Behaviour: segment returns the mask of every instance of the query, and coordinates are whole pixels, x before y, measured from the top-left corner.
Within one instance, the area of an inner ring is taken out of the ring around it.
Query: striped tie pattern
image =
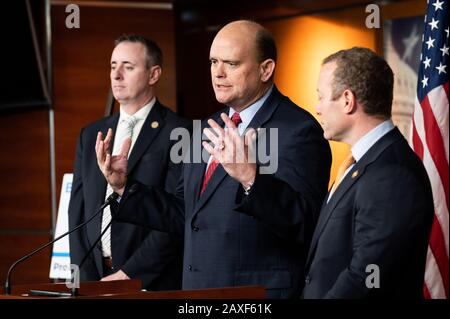
[[[113,155],[117,155],[119,153],[123,143],[126,138],[133,138],[133,131],[135,126],[139,120],[133,116],[128,116],[121,119],[118,126],[113,149]],[[111,212],[109,206],[104,209],[102,217],[101,231],[103,232],[106,227],[107,229],[102,237],[101,242],[102,253],[103,257],[111,257],[111,227],[108,227],[111,221]],[[108,183],[105,198],[108,198],[114,191]]]

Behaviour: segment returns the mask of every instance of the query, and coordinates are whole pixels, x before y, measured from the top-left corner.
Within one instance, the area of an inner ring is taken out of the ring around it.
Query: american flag
[[[413,148],[423,161],[432,185],[435,213],[428,250],[425,277],[424,292],[425,298],[448,298],[449,288],[448,284],[449,280],[449,108],[448,87],[449,83],[448,76],[449,42],[448,0],[428,0],[427,5],[427,11],[424,22],[424,32],[422,38],[422,46],[421,61],[418,74],[417,97],[413,115],[412,144]]]

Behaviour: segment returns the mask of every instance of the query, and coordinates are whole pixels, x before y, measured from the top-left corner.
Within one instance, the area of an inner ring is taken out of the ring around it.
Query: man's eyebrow
[[[222,62],[227,63],[237,63],[240,61],[238,60],[224,59],[226,60],[222,60]]]
[[[241,61],[239,60],[223,59],[218,58],[214,57],[210,57],[209,60],[213,60],[220,61],[223,63],[238,63]]]
[[[130,61],[122,61],[123,64],[130,64],[134,66],[136,64]],[[111,64],[116,64],[119,62],[115,61],[111,61]]]

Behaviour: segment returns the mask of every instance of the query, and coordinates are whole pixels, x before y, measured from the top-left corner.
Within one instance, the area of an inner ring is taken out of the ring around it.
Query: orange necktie
[[[335,181],[331,190],[330,195],[331,196],[340,184],[341,183],[343,178],[346,171],[350,166],[356,162],[351,152],[350,153],[344,160],[340,166],[338,170],[338,172]]]

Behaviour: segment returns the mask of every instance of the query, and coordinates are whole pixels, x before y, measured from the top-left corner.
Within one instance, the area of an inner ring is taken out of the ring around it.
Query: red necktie
[[[204,176],[204,178],[201,190],[201,194],[203,193],[210,179],[213,174],[219,163],[213,158],[210,163],[208,167]],[[232,117],[231,119],[237,127],[242,121],[240,117],[239,113],[235,112]]]

